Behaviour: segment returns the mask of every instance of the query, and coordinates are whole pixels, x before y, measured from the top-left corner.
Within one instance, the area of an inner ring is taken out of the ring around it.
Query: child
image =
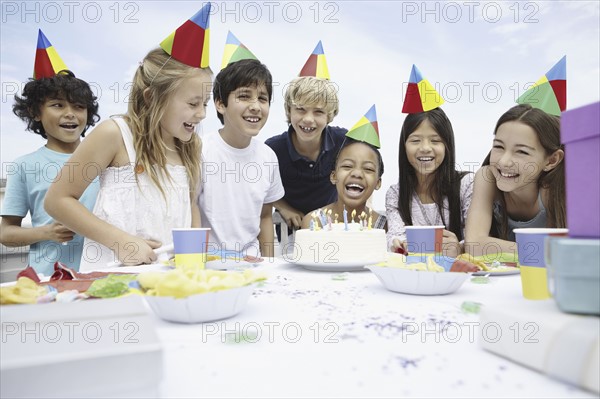
[[[339,104],[336,87],[329,79],[329,74],[317,73],[316,67],[313,72],[309,67],[311,58],[309,58],[299,77],[291,81],[286,90],[284,107],[289,128],[282,134],[270,138],[265,142],[277,154],[280,172],[285,192],[284,198],[274,203],[276,209],[290,228],[299,228],[305,213],[334,202],[337,196],[335,188],[329,181],[331,172],[334,167],[335,159],[341,148],[347,129],[329,126],[339,111]],[[320,41],[314,53],[319,53],[324,65],[325,60]]]
[[[391,251],[400,251],[405,248],[406,234],[406,226],[444,225],[444,255],[453,257],[462,252],[460,244],[464,237],[464,229],[467,211],[470,205],[473,187],[473,174],[455,171],[455,152],[454,135],[451,123],[444,112],[439,106],[443,103],[443,99],[424,111],[420,99],[411,98],[410,85],[405,100],[403,112],[409,112],[403,124],[399,145],[399,182],[389,188],[386,197],[386,209],[388,221],[388,245]],[[421,75],[414,65],[412,75]],[[434,97],[431,93],[427,93],[430,98]],[[419,108],[414,107],[415,102]]]
[[[34,152],[16,159],[8,176],[3,206],[0,236],[2,244],[11,247],[29,245],[29,265],[39,273],[49,276],[54,272],[53,265],[57,260],[75,270],[79,270],[83,244],[83,238],[49,216],[43,209],[43,201],[49,186],[71,155],[80,144],[88,128],[99,120],[97,101],[86,81],[78,79],[70,70],[53,71],[45,71],[41,64],[41,54],[36,58],[35,77],[26,84],[20,97],[15,95],[14,113],[27,124],[27,129],[47,140],[46,144]],[[90,209],[94,206],[98,189],[98,183],[95,179],[80,197],[81,206]],[[22,219],[30,212],[32,228],[22,227]],[[38,42],[49,43],[40,29]]]
[[[515,252],[515,237],[512,229],[524,227],[566,227],[564,163],[564,151],[560,141],[560,119],[528,104],[514,106],[501,116],[496,125],[492,150],[484,162],[484,166],[476,173],[473,200],[468,216],[466,229],[467,235],[468,252],[475,256],[490,253]]]
[[[272,96],[272,77],[266,66],[254,59],[244,59],[230,64],[218,73],[214,83],[213,95],[218,117],[224,128],[204,136],[202,185],[199,198],[203,227],[211,228],[209,249],[213,250],[241,252],[245,255],[274,257],[273,238],[272,203],[283,197],[284,192],[279,173],[277,158],[269,147],[255,139],[267,120]]]
[[[211,73],[208,68],[199,68],[197,64],[185,64],[188,53],[177,53],[176,48],[199,48],[175,43],[169,55],[164,46],[150,51],[136,70],[132,86],[127,114],[112,118],[98,126],[71,158],[72,168],[69,180],[64,172],[50,188],[45,204],[47,211],[70,228],[87,237],[81,270],[105,269],[108,263],[117,260],[126,265],[136,265],[157,260],[153,249],[172,242],[172,228],[200,227],[199,211],[194,200],[200,175],[200,159],[201,143],[195,128],[206,117],[205,109],[210,95]],[[89,182],[100,174],[101,188],[93,214],[76,203]],[[205,7],[191,19],[208,18],[209,6]],[[188,39],[184,36],[175,36],[175,41]],[[205,45],[199,52],[208,52]],[[203,57],[199,55],[191,58],[199,60]]]
[[[288,226],[298,228],[305,214],[310,211],[335,201],[337,196],[336,188],[329,183],[331,171],[334,167],[335,158],[341,148],[347,129],[328,125],[339,112],[338,98],[335,87],[327,80],[314,77],[299,77],[291,82],[285,93],[285,109],[289,129],[280,135],[270,138],[266,142],[277,154],[281,176],[286,195],[274,204]]]
[[[338,221],[342,221],[344,210],[348,213],[348,221],[353,218],[349,215],[356,214],[355,221],[359,220],[360,214],[372,219],[372,228],[383,229],[387,228],[385,216],[371,210],[366,207],[367,200],[371,197],[374,191],[379,189],[381,185],[381,179],[384,169],[382,158],[378,149],[374,146],[365,142],[355,140],[351,138],[347,138],[337,158],[334,169],[330,175],[330,182],[336,188],[337,200],[320,209],[333,218],[338,214]],[[303,219],[301,228],[309,228],[312,217],[312,212],[308,212]]]

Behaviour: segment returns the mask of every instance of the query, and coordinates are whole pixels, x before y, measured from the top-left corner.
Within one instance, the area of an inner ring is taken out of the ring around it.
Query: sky
[[[299,72],[318,42],[322,42],[332,80],[339,88],[340,112],[331,124],[350,128],[375,104],[385,166],[382,188],[374,194],[374,208],[384,209],[385,191],[398,180],[398,140],[405,115],[401,111],[411,68],[414,63],[447,101],[442,107],[452,122],[455,134],[457,169],[476,171],[491,147],[493,131],[497,119],[515,103],[515,99],[565,55],[567,59],[567,108],[572,109],[600,100],[600,1],[295,1],[214,1],[210,25],[210,64],[213,71],[219,71],[228,30],[232,33],[269,67],[274,79],[274,93],[269,120],[257,138],[262,141],[287,129],[283,101],[284,88]],[[126,111],[128,94],[133,73],[145,55],[206,3],[201,1],[2,1],[0,33],[1,116],[0,131],[2,178],[16,157],[35,151],[46,142],[41,137],[25,130],[25,124],[11,113],[14,97],[32,75],[38,31],[42,30],[68,67],[79,77],[90,83],[99,100],[102,120]],[[203,135],[221,128],[212,102],[199,133]]]

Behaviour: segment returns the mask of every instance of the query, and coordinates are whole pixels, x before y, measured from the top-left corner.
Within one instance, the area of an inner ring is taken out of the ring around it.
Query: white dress
[[[165,177],[161,179],[164,193],[164,197],[145,171],[136,176],[134,168],[136,157],[131,130],[122,117],[113,118],[120,129],[130,162],[130,164],[122,167],[107,167],[100,176],[100,189],[93,212],[99,218],[130,234],[141,238],[159,241],[164,245],[172,244],[172,228],[191,227],[191,209],[188,177],[186,167],[179,165],[166,165],[171,178]],[[108,263],[118,260],[112,250],[120,247],[115,243],[109,248],[87,238],[85,238],[80,271],[100,270],[106,268]]]

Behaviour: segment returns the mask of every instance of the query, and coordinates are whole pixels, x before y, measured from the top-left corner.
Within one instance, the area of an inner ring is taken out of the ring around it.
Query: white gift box
[[[518,301],[508,301],[501,306],[482,307],[480,323],[480,344],[484,349],[563,381],[597,393],[600,391],[600,318],[593,316],[585,316],[561,313],[552,299],[536,301],[522,299]]]
[[[129,296],[115,299],[96,299],[79,302],[3,306],[0,310],[1,331],[0,354],[0,370],[2,378],[0,397],[107,397],[111,396],[126,397],[155,397],[159,395],[159,386],[162,376],[162,350],[152,318],[140,297]]]

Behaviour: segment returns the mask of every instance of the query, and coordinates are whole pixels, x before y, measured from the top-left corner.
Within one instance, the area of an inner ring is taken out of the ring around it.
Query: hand
[[[289,227],[297,229],[301,227],[302,221],[304,214],[300,212],[293,209],[280,209],[279,211],[283,219]]]
[[[74,238],[75,233],[67,228],[62,224],[57,222],[53,222],[53,223],[46,225],[46,231],[48,238],[48,240],[57,242],[61,243],[65,242],[70,241]]]
[[[395,238],[392,242],[391,252],[399,253],[401,254],[408,255],[408,252],[406,248],[406,241],[400,242],[400,240]]]
[[[443,243],[442,247],[443,249],[442,254],[449,257],[457,257],[461,252],[460,245],[458,240],[456,236],[453,232],[447,230],[443,230]]]
[[[157,256],[153,249],[159,248],[162,244],[157,241],[142,239],[134,236],[130,236],[130,239],[125,242],[119,242],[119,246],[117,256],[123,265],[128,266],[132,266],[152,263],[157,260]]]

